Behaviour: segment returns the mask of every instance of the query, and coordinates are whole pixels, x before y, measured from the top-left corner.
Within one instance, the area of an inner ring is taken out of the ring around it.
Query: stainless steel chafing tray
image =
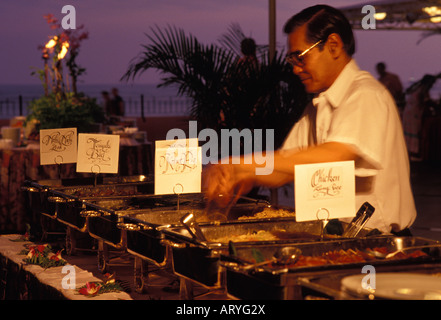
[[[190,211],[196,215],[200,223],[210,223],[203,208],[197,202],[193,204],[189,203],[180,206],[180,210],[169,210],[169,208],[154,209],[149,211],[136,211],[126,212],[122,218],[122,223],[118,224],[119,227],[125,229],[127,234],[127,250],[132,254],[137,255],[158,265],[165,265],[165,261],[166,247],[161,243],[164,238],[162,230],[166,228],[181,226],[180,219],[185,213]],[[230,210],[232,220],[242,216],[250,216],[268,207],[268,203],[250,199],[244,199]],[[220,215],[214,214],[215,218]]]
[[[109,177],[100,175],[93,178],[58,179],[33,181],[28,180],[23,183],[22,190],[26,192],[28,196],[29,207],[31,208],[32,215],[31,222],[35,227],[34,231],[42,227],[43,233],[51,233],[54,228],[53,224],[56,223],[56,228],[66,232],[66,244],[69,249],[68,252],[75,249],[73,245],[74,240],[72,228],[86,234],[88,221],[87,217],[80,214],[86,207],[84,203],[88,199],[105,199],[116,195],[128,197],[138,194],[153,193],[153,177],[141,175],[135,176],[115,176]]]
[[[221,255],[222,265],[226,268],[227,290],[230,295],[242,299],[302,299],[302,288],[299,284],[303,278],[331,275],[341,272],[361,273],[362,267],[368,264],[378,268],[392,270],[396,268],[411,270],[421,264],[439,263],[441,259],[441,246],[439,242],[422,238],[412,237],[401,238],[390,236],[379,236],[359,239],[345,239],[313,243],[262,245],[257,244],[251,245],[239,245],[235,247],[233,256],[225,251]],[[337,260],[330,259],[328,263],[305,265],[303,260],[287,265],[278,265],[271,262],[275,254],[283,248],[294,247],[301,250],[303,256],[312,257],[329,257]],[[380,259],[366,254],[367,248],[388,248],[393,251],[395,247],[406,248],[416,247],[414,251],[421,250],[425,255],[417,255],[399,256],[389,259]],[[256,263],[256,256],[270,263],[254,268],[245,267]],[[357,257],[362,256],[364,260],[350,258],[351,251],[357,253]],[[427,246],[422,250],[420,246]],[[336,254],[339,258],[335,258]]]
[[[89,199],[83,204],[86,208],[80,213],[88,219],[87,227],[89,235],[103,243],[118,249],[124,249],[136,256],[155,264],[160,267],[165,266],[167,259],[167,248],[161,244],[164,235],[160,232],[161,227],[179,224],[179,220],[183,214],[189,210],[202,212],[206,202],[203,194],[193,194],[169,195],[142,195],[130,197],[111,197],[104,199]],[[257,203],[261,203],[261,201],[248,198],[242,198],[231,211],[252,212]]]
[[[310,243],[321,243],[323,229],[321,221],[305,222],[297,222],[293,219],[281,219],[261,221],[252,220],[246,221],[234,221],[219,223],[201,224],[200,227],[207,241],[203,243],[195,238],[182,226],[166,228],[161,231],[165,237],[164,243],[172,247],[174,272],[180,276],[187,278],[207,287],[218,287],[221,280],[220,257],[222,252],[228,252],[228,243],[235,240],[234,245],[264,245]],[[337,239],[339,235],[326,234],[324,239]],[[276,237],[266,241],[262,235],[271,234]],[[342,230],[348,225],[335,221],[332,223],[343,224]],[[363,235],[369,234],[367,230],[363,230]]]
[[[81,213],[82,216],[88,218],[88,231],[91,236],[115,247],[121,247],[121,229],[134,229],[129,226],[124,227],[124,222],[123,217],[128,216],[139,216],[143,215],[157,221],[163,211],[176,214],[176,207],[178,204],[178,195],[151,195],[140,195],[128,197],[121,197],[95,198],[85,199],[85,208]],[[198,194],[188,194],[184,195],[179,195],[179,205],[188,207],[195,206],[200,206],[202,202],[202,195]],[[149,223],[154,226],[163,224],[152,221]]]
[[[182,195],[146,195],[130,197],[116,197],[104,199],[90,199],[84,203],[85,209],[80,213],[88,218],[88,232],[93,237],[104,241],[109,245],[121,247],[121,229],[127,234],[127,248],[131,253],[136,254],[156,264],[163,264],[165,249],[159,242],[163,237],[159,227],[177,226],[183,214],[188,211],[204,213],[205,200],[203,194],[184,194]],[[251,214],[268,206],[266,202],[243,197],[231,211],[233,217],[242,214]]]
[[[80,201],[86,198],[100,197],[100,198],[118,195],[148,194],[153,192],[153,178],[149,176],[140,175],[138,176],[116,177],[105,177],[99,176],[95,179],[91,178],[60,179],[32,181],[25,181],[21,189],[28,193],[28,195],[34,211],[36,207],[38,211],[33,214],[42,214],[53,219],[59,218],[60,213],[63,216],[63,210],[57,210],[57,204],[68,202],[72,204],[75,200]],[[78,228],[82,228],[82,226],[74,225]],[[60,217],[62,221],[64,217]]]

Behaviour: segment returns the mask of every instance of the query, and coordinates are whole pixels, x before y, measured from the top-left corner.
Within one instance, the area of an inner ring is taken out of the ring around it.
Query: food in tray
[[[232,235],[228,235],[226,236],[213,239],[208,239],[213,242],[227,243],[231,241],[234,242],[244,242],[265,241],[270,241],[279,240],[279,238],[271,232],[263,230],[260,230],[256,232],[251,232],[246,234]]]
[[[140,194],[140,193],[132,189],[117,189],[113,188],[103,189],[97,188],[92,190],[88,189],[76,190],[72,195],[79,197],[98,197],[119,196],[124,196],[135,195]]]
[[[239,220],[254,219],[261,219],[274,218],[291,217],[295,217],[295,212],[293,211],[288,210],[284,209],[279,209],[268,207],[269,208],[264,208],[264,210],[257,213],[251,216],[243,216],[238,218]]]
[[[350,249],[346,250],[340,249],[342,250],[334,250],[316,256],[300,255],[297,261],[293,264],[286,266],[291,267],[309,267],[327,265],[361,263],[378,260],[376,257],[361,250],[357,249]],[[391,258],[386,260],[394,260],[415,258],[428,256],[427,254],[420,250],[416,250],[408,253],[400,253]],[[379,247],[368,250],[376,250],[380,252],[386,252],[389,250],[385,247]],[[273,264],[269,266],[275,268],[280,268],[280,265]]]
[[[294,239],[299,240],[318,240],[319,236],[310,233],[304,232],[297,232],[289,231],[282,229],[275,229],[271,230],[265,230],[251,231],[245,234],[228,235],[221,237],[210,239],[209,240],[213,242],[227,243],[231,241],[232,242],[244,242],[267,241],[274,241]]]
[[[217,221],[238,220],[242,220],[265,219],[272,218],[295,217],[295,212],[285,209],[280,209],[269,207],[267,207],[262,210],[253,214],[249,214],[249,209],[245,208],[239,215],[236,211],[235,215],[239,217],[232,217],[232,215],[227,216],[220,210],[213,209],[208,212],[202,212],[196,213],[198,223],[205,222]],[[237,209],[238,211],[241,209]]]

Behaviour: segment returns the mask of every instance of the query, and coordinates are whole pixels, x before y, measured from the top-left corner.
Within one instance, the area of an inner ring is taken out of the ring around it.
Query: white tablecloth
[[[0,255],[16,263],[19,267],[32,274],[42,283],[52,287],[59,291],[62,295],[68,299],[75,300],[133,300],[126,292],[113,292],[105,293],[92,297],[87,297],[78,293],[77,289],[83,286],[88,282],[102,282],[101,279],[94,277],[92,273],[82,269],[75,265],[74,264],[75,271],[76,289],[64,289],[62,285],[63,278],[73,273],[69,272],[62,273],[63,268],[62,266],[49,268],[45,269],[37,265],[26,264],[23,260],[25,256],[20,254],[26,243],[30,244],[32,242],[22,242],[10,241],[13,240],[19,239],[19,235],[14,234],[10,235],[0,235]]]

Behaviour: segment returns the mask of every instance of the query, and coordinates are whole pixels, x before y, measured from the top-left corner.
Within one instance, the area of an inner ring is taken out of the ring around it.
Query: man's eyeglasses
[[[298,52],[298,51],[287,54],[285,58],[286,62],[287,62],[293,66],[303,66],[304,64],[304,56],[311,50],[322,42],[322,40],[319,40],[310,47],[302,52]]]

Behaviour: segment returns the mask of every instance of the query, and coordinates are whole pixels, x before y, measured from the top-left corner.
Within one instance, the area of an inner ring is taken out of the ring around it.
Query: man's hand
[[[208,201],[214,201],[219,206],[224,207],[228,205],[233,201],[237,201],[237,198],[249,192],[252,188],[254,184],[253,181],[252,176],[248,176],[245,171],[240,170],[235,164],[219,164],[217,165],[211,165],[204,170],[203,175],[203,187]]]

